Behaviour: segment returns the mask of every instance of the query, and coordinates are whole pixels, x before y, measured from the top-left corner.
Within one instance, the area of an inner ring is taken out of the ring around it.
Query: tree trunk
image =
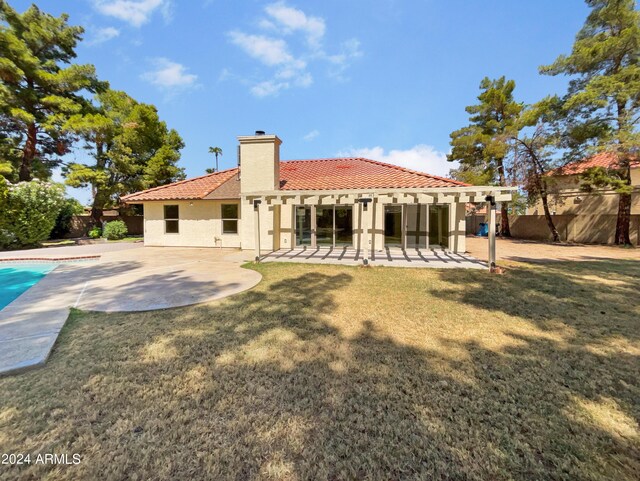
[[[630,236],[631,201],[631,194],[628,194],[619,194],[619,204],[616,227],[615,238],[615,245],[631,245]]]
[[[541,196],[545,218],[547,222],[548,226],[554,242],[559,242],[560,240],[559,234],[556,228],[551,214],[548,205],[548,197],[545,191]]]
[[[101,219],[105,203],[102,189],[97,182],[93,184],[94,193],[90,217],[91,215],[92,225],[97,226],[101,226]],[[96,164],[97,170],[104,170],[106,163],[106,159],[104,153],[104,143],[100,141],[96,141]]]
[[[503,237],[511,237],[510,226],[508,216],[508,208],[506,202],[501,202],[501,224],[500,235]]]
[[[23,153],[23,155],[19,171],[19,181],[32,181],[32,173],[33,161],[35,158],[37,150],[37,129],[35,124],[29,124],[27,131],[27,137]]]
[[[619,205],[616,224],[615,241],[615,245],[631,245],[630,236],[631,204],[631,193],[619,193]],[[623,126],[627,125],[626,116],[626,102],[619,98],[617,101],[618,127],[619,138],[623,138],[624,134],[626,130]],[[619,159],[620,168],[624,170],[624,181],[627,186],[631,187],[631,171],[629,154],[628,152]]]
[[[101,218],[103,213],[103,209],[100,205],[99,207],[97,200],[97,196],[94,200],[91,210],[91,213],[90,213],[92,224],[96,226],[101,226]]]
[[[506,203],[502,201],[501,206],[501,222],[500,235],[503,237],[511,237],[510,227],[508,215],[508,208]],[[497,160],[499,179],[500,186],[505,187],[506,185],[506,177],[504,171],[504,166],[501,158],[500,160]]]

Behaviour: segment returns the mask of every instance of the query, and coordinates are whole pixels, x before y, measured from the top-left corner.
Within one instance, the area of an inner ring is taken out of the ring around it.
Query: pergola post
[[[311,220],[311,227],[310,225],[311,233],[311,248],[314,249],[317,247],[317,219],[316,215],[317,213],[316,204],[310,206]]]
[[[402,225],[401,232],[402,240],[401,244],[404,251],[406,251],[407,247],[407,241],[408,213],[407,204],[401,204],[402,214]]]
[[[428,251],[430,247],[430,242],[429,223],[430,207],[430,203],[425,203],[424,206],[426,210],[426,214],[425,217],[426,221],[425,230],[425,235],[426,237],[425,242],[426,250]]]
[[[370,215],[369,208],[369,203],[371,203],[373,199],[371,198],[360,198],[356,201],[362,205],[361,215],[362,221],[362,238],[361,243],[363,250],[363,264],[368,266],[369,262],[369,219]]]
[[[253,201],[254,211],[254,224],[255,246],[255,261],[258,262],[260,261],[260,227],[259,210],[259,206],[262,201],[257,199]]]
[[[488,202],[488,206],[487,204],[489,214],[488,245],[489,250],[488,255],[489,267],[492,269],[496,267],[496,204],[494,196],[487,196],[486,199]]]

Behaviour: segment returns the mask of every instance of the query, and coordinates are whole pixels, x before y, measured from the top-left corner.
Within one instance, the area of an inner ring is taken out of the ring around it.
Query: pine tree
[[[502,77],[496,80],[484,78],[480,85],[481,93],[478,97],[479,104],[466,107],[470,122],[468,126],[453,132],[451,138],[452,151],[448,156],[448,161],[459,161],[461,165],[458,175],[463,177],[465,171],[474,174],[468,178],[477,178],[483,181],[491,179],[492,183],[502,186],[508,186],[507,169],[507,156],[513,152],[513,138],[517,133],[517,119],[523,108],[522,104],[515,101],[513,95],[515,82]],[[507,203],[501,203],[501,234],[509,238],[510,234]]]
[[[640,13],[636,8],[636,0],[586,0],[587,5],[592,9],[583,27],[576,36],[571,54],[559,56],[552,65],[541,67],[541,73],[552,75],[564,74],[572,77],[565,101],[569,127],[567,136],[570,140],[569,146],[575,156],[605,151],[615,153],[618,159],[618,166],[611,169],[594,169],[583,176],[584,189],[607,186],[619,193],[619,202],[615,238],[615,244],[630,244],[631,178],[630,166],[640,149],[640,135],[638,127],[640,120]]]
[[[75,48],[83,33],[82,27],[68,25],[68,15],[64,14],[58,17],[42,12],[34,4],[21,15],[9,6],[6,1],[0,0],[0,112],[0,126],[2,130],[0,137],[0,148],[8,152],[19,181],[30,181],[34,174],[45,178],[50,176],[52,168],[60,163],[60,156],[66,153],[71,139],[65,125],[70,116],[81,112],[86,102],[82,95],[83,91],[94,92],[99,90],[105,85],[97,80],[95,69],[92,65],[82,65],[70,63],[76,57]]]
[[[85,142],[85,146],[93,159],[92,163],[73,163],[65,167],[63,171],[68,185],[75,187],[91,187],[93,198],[91,215],[94,223],[99,223],[104,208],[117,206],[121,195],[170,183],[184,178],[184,170],[177,166],[184,143],[176,131],[168,129],[165,122],[161,121],[154,106],[137,102],[125,93],[120,91],[108,90],[97,95],[97,105],[92,105],[92,111],[72,117],[68,124]]]

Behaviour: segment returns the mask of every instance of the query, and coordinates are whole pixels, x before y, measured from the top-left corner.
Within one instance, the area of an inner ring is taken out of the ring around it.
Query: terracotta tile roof
[[[601,167],[610,169],[618,167],[618,155],[612,152],[604,152],[592,156],[580,161],[573,162],[561,167],[548,172],[548,175],[574,175],[582,173],[588,169],[594,167]],[[631,163],[632,167],[635,168],[640,167],[640,159],[634,159]]]
[[[237,175],[232,175],[228,180],[223,183],[204,198],[208,200],[211,199],[240,199],[240,181]],[[237,169],[235,169],[237,173]]]
[[[459,187],[469,185],[461,182],[416,171],[393,165],[362,158],[335,158],[329,159],[295,160],[280,162],[280,190],[326,190],[349,189]],[[238,168],[234,168],[219,172],[178,182],[125,196],[122,200],[127,203],[157,200],[179,200],[225,198],[239,197],[239,187],[233,180]]]
[[[334,159],[293,160],[282,162],[280,168],[281,190],[317,190],[387,188],[454,187],[467,185],[461,182],[407,169],[402,167],[362,158],[338,158]]]
[[[189,179],[127,195],[121,199],[126,203],[134,203],[142,201],[163,200],[185,200],[202,199],[223,184],[237,173],[237,168],[233,168],[215,173]]]

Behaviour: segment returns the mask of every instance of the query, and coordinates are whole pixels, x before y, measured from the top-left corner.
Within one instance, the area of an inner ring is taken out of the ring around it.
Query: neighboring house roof
[[[415,171],[394,165],[361,158],[337,158],[331,159],[295,160],[280,162],[280,189],[285,191],[289,190],[328,190],[351,189],[459,187],[468,185],[462,182]],[[123,197],[123,201],[129,203],[158,200],[224,199],[239,198],[240,194],[236,173],[238,169],[234,168],[220,172],[186,180],[136,193]]]
[[[549,171],[547,175],[576,175],[585,172],[587,169],[595,167],[601,167],[609,169],[613,169],[618,168],[618,154],[611,152],[604,152],[592,156],[582,160],[570,163],[562,167]],[[632,168],[640,167],[640,160],[636,158],[631,161]]]

